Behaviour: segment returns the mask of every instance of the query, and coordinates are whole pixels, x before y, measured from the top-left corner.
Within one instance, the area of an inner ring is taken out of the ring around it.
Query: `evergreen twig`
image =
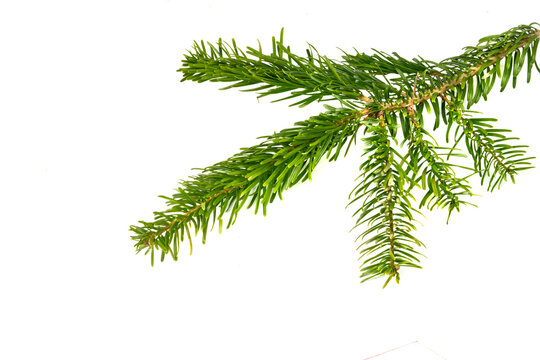
[[[472,204],[462,198],[473,196],[467,179],[476,173],[491,192],[509,178],[514,182],[516,173],[532,167],[523,145],[514,145],[515,138],[504,135],[510,130],[493,128],[496,119],[475,117],[470,108],[482,98],[486,100],[497,79],[501,79],[500,91],[504,91],[511,79],[513,88],[522,69],[527,68],[527,82],[531,81],[532,67],[540,71],[536,58],[540,35],[537,23],[515,27],[501,34],[481,38],[476,46],[465,47],[462,54],[437,62],[415,58],[409,61],[395,53],[389,54],[375,50],[373,55],[343,52],[341,61],[331,60],[309,45],[305,57],[294,54],[284,43],[282,30],[278,40],[273,37],[271,54],[264,53],[261,45],[240,49],[233,38],[230,44],[219,39],[216,43],[197,41],[181,63],[182,80],[222,82],[231,83],[222,89],[236,88],[256,92],[259,97],[279,95],[274,101],[293,100],[292,106],[306,106],[314,102],[336,101],[340,106],[324,105],[326,111],[263,139],[258,145],[245,148],[227,160],[202,169],[200,173],[181,183],[175,194],[166,198],[168,210],[154,212],[154,220],[130,227],[137,252],[150,253],[152,265],[156,250],[161,252],[161,261],[168,253],[177,261],[181,242],[187,238],[192,252],[191,230],[201,231],[204,244],[208,231],[218,221],[220,233],[225,219],[227,228],[232,225],[241,209],[253,207],[256,214],[260,208],[265,216],[268,204],[290,187],[311,178],[313,170],[323,156],[334,162],[342,153],[346,154],[362,128],[365,148],[359,183],[351,193],[349,205],[359,206],[354,215],[357,219],[355,227],[368,226],[357,238],[363,240],[358,249],[362,258],[361,277],[365,280],[387,275],[386,286],[393,277],[399,282],[401,267],[420,267],[417,247],[424,245],[413,235],[415,216],[422,207],[448,209],[448,216],[461,205]],[[447,146],[439,146],[427,129],[426,113],[433,113],[433,131],[444,126]],[[448,162],[451,157],[465,157],[457,147],[464,144],[473,161],[472,168]],[[412,192],[416,187],[425,190],[416,210]],[[469,175],[458,177],[458,171],[469,170]]]

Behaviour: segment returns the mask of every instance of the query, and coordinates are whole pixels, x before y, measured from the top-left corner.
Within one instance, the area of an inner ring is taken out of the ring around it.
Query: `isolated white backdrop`
[[[236,39],[240,45],[254,45],[259,38],[264,47],[285,26],[285,40],[300,54],[308,41],[330,57],[340,56],[337,47],[370,52],[369,48],[438,60],[454,55],[483,36],[501,32],[513,26],[540,20],[536,1],[399,2],[395,3],[284,1],[263,2],[205,1],[39,1],[3,2],[0,6],[0,296],[0,359],[360,359],[415,340],[449,359],[539,359],[538,231],[539,169],[520,174],[516,185],[505,184],[502,190],[476,198],[479,207],[464,209],[445,226],[445,212],[428,213],[417,235],[426,243],[424,270],[403,271],[401,284],[381,290],[382,280],[360,284],[354,241],[352,211],[344,209],[358,171],[360,147],[338,162],[320,165],[312,182],[301,184],[271,206],[267,218],[244,211],[234,227],[220,235],[212,231],[205,247],[197,239],[192,257],[184,246],[179,263],[168,260],[151,269],[148,257],[134,254],[128,228],[138,220],[151,220],[152,211],[165,207],[158,194],[170,195],[178,180],[194,173],[189,169],[209,165],[235,153],[239,147],[254,144],[257,136],[277,131],[320,111],[320,103],[301,110],[233,90],[220,92],[216,84],[179,83],[180,74],[175,72],[193,40]],[[501,95],[497,90],[475,108],[500,119],[501,126],[513,129],[534,156],[538,156],[540,74],[534,73],[531,84],[521,83]]]

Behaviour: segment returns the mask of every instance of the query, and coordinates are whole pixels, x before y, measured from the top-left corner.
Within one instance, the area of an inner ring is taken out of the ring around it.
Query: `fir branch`
[[[200,82],[208,81],[219,82],[235,82],[221,89],[227,89],[239,87],[251,87],[243,91],[257,91],[261,97],[286,93],[288,95],[273,102],[301,97],[301,99],[291,105],[305,106],[315,101],[337,100],[348,106],[355,106],[349,101],[359,99],[363,97],[362,89],[367,89],[371,92],[375,89],[390,91],[395,91],[392,87],[372,75],[354,71],[350,68],[319,54],[313,46],[306,50],[309,58],[304,58],[292,53],[289,46],[283,44],[283,28],[278,42],[272,38],[273,50],[269,55],[264,53],[259,42],[259,48],[247,47],[247,51],[243,51],[238,48],[234,39],[230,44],[219,39],[216,45],[209,42],[195,42],[193,48],[182,62],[184,66],[177,70],[183,73],[182,81],[189,80]]]
[[[379,119],[370,119],[365,122],[370,136],[364,139],[366,147],[363,155],[369,158],[361,165],[362,173],[359,177],[362,179],[351,193],[349,205],[362,201],[361,205],[354,215],[358,215],[355,227],[366,224],[370,227],[359,235],[356,239],[370,237],[359,245],[360,258],[366,258],[361,267],[361,276],[364,281],[384,275],[389,276],[384,286],[394,277],[399,282],[399,268],[404,267],[412,267],[419,268],[417,255],[420,255],[411,245],[424,245],[410,233],[414,229],[412,212],[417,210],[412,209],[408,199],[409,195],[405,184],[413,181],[405,175],[400,163],[395,158],[402,159],[399,154],[391,145],[391,135],[384,118],[381,114]]]
[[[508,142],[520,139],[515,137],[507,137],[503,135],[512,131],[505,129],[497,129],[490,125],[498,120],[491,118],[473,118],[474,112],[463,110],[462,99],[456,98],[454,102],[443,96],[444,101],[448,104],[447,119],[448,129],[456,122],[457,128],[455,132],[453,149],[463,140],[469,153],[472,157],[474,162],[474,171],[480,175],[482,186],[489,177],[488,190],[492,191],[500,186],[508,177],[515,183],[515,175],[520,171],[532,168],[530,161],[535,157],[525,157],[527,145],[515,145]]]
[[[518,138],[508,138],[501,133],[511,131],[504,129],[493,129],[489,122],[495,122],[497,119],[483,118],[470,118],[462,117],[457,120],[466,137],[465,141],[469,152],[473,156],[475,170],[481,177],[481,185],[489,178],[488,190],[492,191],[497,188],[509,177],[515,183],[515,175],[520,171],[533,168],[529,161],[535,157],[525,157],[526,151],[522,149],[529,147],[525,145],[511,145],[504,142],[510,140],[518,140]]]
[[[171,208],[162,212],[155,212],[155,222],[141,222],[142,226],[132,226],[131,230],[137,234],[132,238],[137,241],[138,251],[147,248],[152,252],[155,246],[165,253],[171,253],[173,258],[177,258],[179,244],[184,238],[190,225],[197,231],[201,230],[205,241],[208,227],[213,225],[216,219],[222,219],[226,211],[230,212],[227,228],[233,224],[240,209],[247,203],[248,208],[254,205],[256,214],[261,204],[265,216],[267,205],[278,196],[282,199],[282,192],[297,183],[311,178],[312,170],[325,154],[330,161],[336,160],[346,143],[354,138],[360,123],[358,116],[351,110],[327,106],[327,112],[298,123],[294,127],[266,137],[264,141],[258,145],[247,148],[225,161],[206,168],[189,181],[184,181],[176,194],[171,197],[164,197]],[[180,230],[176,238],[167,234]]]
[[[448,208],[448,216],[462,204],[470,204],[461,198],[472,195],[467,177],[458,177],[455,169],[464,168],[479,174],[491,191],[509,178],[513,181],[517,172],[531,168],[522,145],[514,145],[506,134],[509,130],[493,128],[494,119],[473,117],[468,109],[482,98],[486,100],[497,79],[501,80],[501,91],[505,90],[511,79],[514,88],[521,70],[527,68],[527,82],[531,80],[532,68],[540,69],[536,61],[540,32],[534,24],[517,26],[501,34],[482,38],[476,46],[465,47],[463,54],[438,62],[422,59],[407,60],[395,53],[389,54],[376,50],[374,55],[344,53],[341,61],[331,60],[309,45],[306,58],[295,54],[283,42],[283,29],[278,40],[272,38],[272,53],[264,53],[261,45],[240,50],[233,39],[231,45],[219,39],[216,44],[200,42],[185,57],[179,70],[183,75],[182,80],[223,82],[232,83],[223,89],[236,88],[257,92],[259,97],[278,95],[277,101],[295,99],[292,105],[305,106],[317,101],[339,101],[340,108],[325,105],[327,111],[263,139],[260,144],[246,148],[224,161],[203,169],[188,181],[182,181],[176,193],[166,198],[169,209],[154,213],[154,220],[131,227],[137,251],[151,252],[152,265],[155,251],[161,251],[161,261],[167,253],[177,260],[181,241],[187,238],[192,252],[191,230],[202,232],[203,243],[217,220],[221,232],[224,215],[229,215],[227,228],[235,222],[238,212],[245,207],[266,212],[267,205],[291,186],[311,178],[313,170],[323,156],[335,161],[346,146],[345,154],[356,137],[360,126],[364,127],[366,145],[359,183],[352,192],[350,204],[362,204],[354,214],[357,218],[355,227],[368,225],[358,237],[364,240],[359,249],[362,258],[361,277],[365,280],[385,275],[398,281],[400,267],[419,267],[418,252],[413,246],[424,245],[411,233],[415,228],[413,214],[421,214],[413,206],[412,188],[419,187],[426,191],[417,207]],[[440,147],[427,130],[425,115],[434,111],[433,131],[444,127],[448,144],[453,131],[453,147]],[[473,159],[473,169],[447,162],[451,157],[462,156],[456,146],[463,143]],[[404,156],[396,145],[408,143]]]
[[[501,60],[507,58],[509,54],[522,48],[528,49],[532,46],[533,49],[530,54],[529,59],[531,65],[534,61],[540,35],[540,31],[530,26],[523,26],[514,29],[519,30],[518,34],[512,37],[499,36],[494,38],[486,37],[480,40],[480,42],[492,39],[490,43],[475,51],[473,47],[467,47],[468,51],[460,57],[454,57],[444,60],[436,66],[443,70],[454,69],[450,76],[443,79],[437,79],[437,86],[417,96],[413,94],[396,102],[383,105],[380,110],[390,111],[394,111],[406,108],[412,105],[417,105],[431,99],[444,95],[451,90],[455,89],[464,84],[493,65],[498,66],[501,64]],[[483,48],[489,48],[492,42],[494,47],[489,53]],[[507,80],[504,78],[501,91],[504,90],[504,84]],[[511,64],[512,55],[506,61]],[[463,62],[464,58],[469,61],[464,64]],[[487,73],[492,75],[496,72],[492,71]],[[412,83],[410,78],[407,82]],[[517,78],[519,72],[515,74]]]
[[[439,151],[449,151],[448,156],[458,156],[461,154],[451,153],[451,148],[440,147],[428,140],[424,140],[423,134],[424,130],[416,126],[414,133],[415,144],[411,146],[408,153],[409,157],[415,159],[415,166],[410,168],[416,178],[413,184],[418,184],[423,189],[427,191],[419,204],[419,208],[426,206],[431,210],[436,207],[441,208],[448,208],[449,213],[447,218],[449,218],[453,210],[459,211],[460,205],[474,205],[461,199],[462,195],[473,196],[473,194],[466,178],[457,177],[454,167],[463,167],[458,165],[447,163],[442,158],[444,154],[439,153]]]

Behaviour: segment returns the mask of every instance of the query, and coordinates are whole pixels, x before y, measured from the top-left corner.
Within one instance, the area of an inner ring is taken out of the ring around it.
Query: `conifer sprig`
[[[383,275],[389,275],[385,285],[394,276],[399,283],[399,268],[404,267],[419,267],[419,254],[412,245],[424,245],[410,233],[416,228],[412,222],[414,209],[411,205],[407,185],[413,182],[406,174],[401,165],[405,160],[392,146],[393,139],[389,131],[383,115],[380,115],[379,119],[365,120],[369,136],[364,139],[365,147],[364,156],[368,158],[360,167],[362,171],[360,182],[351,194],[352,199],[348,205],[358,202],[362,202],[354,216],[358,215],[355,227],[365,224],[370,227],[357,237],[364,239],[368,237],[359,247],[361,258],[366,258],[362,264],[360,276],[366,280]]]
[[[515,137],[507,137],[508,130],[494,128],[495,119],[478,117],[469,108],[488,95],[499,77],[501,92],[511,83],[515,88],[518,76],[526,67],[527,83],[531,80],[533,67],[540,71],[536,58],[540,36],[537,23],[515,27],[501,34],[482,38],[476,46],[465,47],[462,54],[438,62],[417,58],[408,60],[395,53],[390,54],[375,50],[373,56],[357,52],[350,54],[344,51],[340,61],[327,58],[310,45],[305,56],[295,55],[284,42],[282,29],[278,40],[272,38],[272,52],[264,53],[261,44],[241,50],[233,39],[230,44],[219,39],[216,43],[197,41],[181,63],[182,80],[222,82],[229,83],[224,89],[237,88],[258,93],[258,97],[277,96],[273,101],[292,100],[291,106],[306,106],[314,102],[335,101],[340,106],[325,105],[326,112],[297,123],[292,127],[262,138],[261,144],[245,148],[228,159],[203,169],[181,184],[173,196],[165,197],[169,209],[155,212],[153,221],[131,226],[136,249],[150,254],[153,265],[156,250],[161,252],[161,261],[168,253],[177,261],[181,242],[187,239],[192,252],[192,233],[202,232],[202,243],[217,221],[221,232],[224,223],[230,227],[243,207],[266,213],[268,204],[290,187],[311,178],[313,170],[324,155],[331,161],[346,153],[360,130],[364,133],[364,160],[360,169],[360,181],[351,194],[350,205],[358,206],[356,227],[368,227],[360,234],[361,276],[363,280],[388,275],[385,285],[394,277],[399,282],[401,267],[420,267],[417,247],[424,245],[413,235],[415,218],[421,208],[447,208],[448,216],[462,205],[471,204],[467,200],[473,193],[467,179],[477,173],[490,192],[532,165],[523,145],[514,145]],[[458,147],[463,147],[472,158],[471,168],[448,160],[465,156]],[[427,129],[443,129],[447,145],[441,147]],[[412,192],[418,189],[425,191],[417,204]]]
[[[253,207],[256,214],[261,206],[265,216],[266,208],[277,196],[282,198],[282,192],[297,183],[311,178],[314,168],[324,155],[331,161],[336,160],[341,152],[347,149],[347,143],[353,139],[358,129],[360,120],[357,113],[348,109],[327,106],[327,112],[295,124],[296,126],[265,137],[263,142],[258,145],[247,148],[228,159],[204,169],[190,180],[182,182],[176,193],[171,197],[162,197],[166,199],[169,209],[162,212],[154,212],[155,220],[151,222],[141,222],[142,226],[131,226],[138,251],[145,249],[153,253],[154,248],[161,249],[162,258],[168,253],[177,259],[180,242],[187,236],[191,239],[190,228],[196,232],[201,231],[204,244],[208,229],[218,220],[221,229],[226,214],[226,228],[233,224],[239,211],[244,207]]]

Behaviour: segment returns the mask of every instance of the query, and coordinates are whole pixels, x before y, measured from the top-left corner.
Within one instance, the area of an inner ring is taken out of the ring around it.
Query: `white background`
[[[355,209],[344,209],[360,163],[360,146],[337,162],[320,165],[313,180],[285,193],[284,200],[271,204],[267,218],[244,211],[234,227],[220,235],[212,231],[205,247],[197,239],[192,257],[184,245],[179,263],[168,260],[151,269],[149,256],[135,255],[128,227],[165,206],[157,194],[171,195],[178,180],[194,173],[190,168],[207,166],[234,154],[240,147],[257,143],[256,137],[277,131],[320,111],[320,103],[301,110],[233,90],[218,92],[219,84],[179,82],[181,57],[194,40],[236,39],[241,46],[256,44],[258,38],[268,50],[272,36],[285,26],[285,39],[297,53],[303,53],[307,40],[330,57],[339,57],[338,48],[370,52],[370,48],[436,60],[459,54],[463,46],[474,45],[480,37],[505,31],[514,26],[540,20],[537,1],[483,2],[344,2],[283,1],[278,2],[172,1],[4,1],[0,8],[0,359],[361,359],[416,340],[448,359],[540,359],[538,254],[540,247],[538,231],[539,169],[530,170],[518,176],[516,185],[506,183],[499,192],[485,194],[474,180],[477,208],[465,208],[446,225],[444,210],[428,213],[416,235],[426,243],[424,270],[402,271],[402,283],[381,291],[382,280],[360,284],[352,214]],[[511,128],[535,157],[540,155],[538,102],[540,91],[540,75],[536,71],[530,84],[525,84],[524,72],[517,87],[500,94],[496,87],[488,99],[474,108],[499,119],[502,127]]]

